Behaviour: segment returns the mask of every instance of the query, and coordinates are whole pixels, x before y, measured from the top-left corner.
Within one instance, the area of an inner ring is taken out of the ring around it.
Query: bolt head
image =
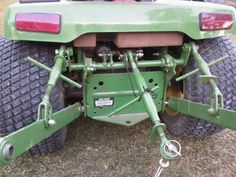
[[[48,123],[51,127],[52,126],[56,124],[56,121],[51,119],[48,121]]]
[[[55,51],[56,56],[57,55],[59,54],[59,50],[57,48]]]

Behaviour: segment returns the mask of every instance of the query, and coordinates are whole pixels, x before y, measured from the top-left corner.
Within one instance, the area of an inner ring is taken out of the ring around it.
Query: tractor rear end
[[[0,50],[2,54],[0,58],[0,79],[1,83],[0,98],[1,121],[0,130],[1,135],[0,142],[0,164],[6,164],[28,150],[32,153],[52,151],[64,145],[66,136],[66,127],[69,123],[83,115],[96,120],[127,126],[131,126],[149,118],[154,125],[150,134],[153,139],[160,138],[161,167],[155,176],[160,176],[163,167],[168,166],[169,161],[181,155],[181,145],[175,140],[168,140],[164,133],[166,129],[172,133],[183,137],[198,138],[205,137],[221,131],[222,127],[236,130],[235,93],[236,52],[231,42],[224,36],[236,34],[235,15],[235,9],[228,6],[198,2],[177,1],[137,2],[74,2],[70,1],[44,2],[38,2],[34,3],[22,0],[23,3],[10,6],[5,16],[5,37],[0,37]]]

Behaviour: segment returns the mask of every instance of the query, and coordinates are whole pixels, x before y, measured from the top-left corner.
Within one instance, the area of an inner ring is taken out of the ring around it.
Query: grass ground
[[[130,128],[124,127],[98,122],[88,119],[82,118],[69,127],[69,135],[66,143],[66,147],[56,152],[50,154],[36,155],[32,157],[26,154],[20,157],[9,165],[0,168],[0,176],[7,177],[84,177],[148,177],[153,176],[158,166],[159,157],[158,146],[158,141],[152,141],[148,138],[151,127],[150,121],[146,121]],[[177,139],[182,144],[183,148],[182,157],[172,162],[170,166],[164,173],[164,177],[236,177],[236,133],[230,130],[226,130],[206,139],[200,140],[188,140],[179,138],[168,134],[169,139]],[[0,20],[7,4],[10,4],[14,0],[0,0]],[[236,37],[234,40],[236,42]]]

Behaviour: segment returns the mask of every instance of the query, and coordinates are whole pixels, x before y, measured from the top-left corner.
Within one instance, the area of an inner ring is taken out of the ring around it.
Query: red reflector
[[[58,14],[40,13],[17,13],[16,16],[16,21],[15,25],[17,30],[26,31],[36,32],[55,33],[55,34],[60,32],[60,26],[61,16]]]
[[[226,29],[231,29],[233,24],[233,16],[231,14],[227,14],[209,13],[201,13],[200,16],[200,29],[203,31],[221,30]]]

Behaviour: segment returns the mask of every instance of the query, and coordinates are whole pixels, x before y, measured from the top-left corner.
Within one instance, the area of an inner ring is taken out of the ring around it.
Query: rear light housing
[[[35,32],[50,33],[56,34],[60,33],[61,27],[61,17],[59,14],[51,13],[17,13],[16,16],[15,20],[15,24],[16,30],[23,31]]]
[[[201,13],[200,16],[200,30],[203,31],[207,31],[222,30],[231,29],[233,25],[234,21],[233,19],[233,15],[232,14],[228,14],[210,13]]]

